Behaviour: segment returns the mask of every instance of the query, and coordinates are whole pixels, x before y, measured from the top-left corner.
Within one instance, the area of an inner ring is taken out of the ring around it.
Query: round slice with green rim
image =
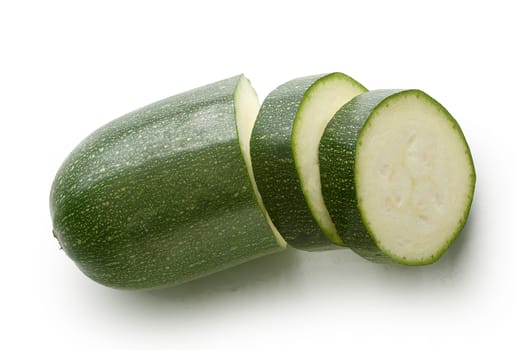
[[[255,178],[266,208],[272,220],[288,243],[298,249],[311,250],[333,249],[344,244],[338,234],[325,206],[320,185],[318,151],[320,139],[328,122],[337,110],[352,98],[366,91],[362,85],[343,73],[332,73],[294,79],[280,86],[268,95],[263,103],[253,130],[251,140],[251,153]]]
[[[57,174],[52,187],[50,199],[54,233],[63,249],[86,275],[98,282],[111,287],[133,289],[152,288],[176,285],[285,248],[286,243],[267,217],[252,177],[249,150],[249,141],[253,125],[259,109],[259,102],[248,80],[242,76],[237,76],[165,99],[137,110],[113,121],[96,131],[82,142],[65,161]]]
[[[447,110],[431,97],[419,90],[376,90],[357,96],[339,110],[328,124],[320,143],[320,162],[322,189],[325,202],[339,233],[348,246],[364,257],[377,262],[392,261],[408,265],[422,265],[435,262],[446,250],[462,230],[468,216],[473,197],[476,175],[470,151],[460,127]]]

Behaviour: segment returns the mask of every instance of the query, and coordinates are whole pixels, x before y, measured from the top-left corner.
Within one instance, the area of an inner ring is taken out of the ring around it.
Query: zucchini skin
[[[368,260],[379,263],[390,263],[394,262],[406,265],[421,265],[430,264],[438,260],[458,236],[465,224],[471,207],[476,176],[474,170],[473,161],[466,141],[458,124],[448,111],[435,100],[420,90],[396,90],[374,90],[355,97],[337,112],[329,123],[321,140],[319,151],[322,190],[325,202],[339,233],[352,250]],[[430,259],[413,263],[405,261],[389,254],[380,249],[363,218],[360,208],[360,200],[357,196],[355,183],[357,174],[355,166],[356,150],[360,143],[360,134],[372,114],[384,103],[388,103],[389,98],[399,93],[406,93],[408,92],[429,100],[445,113],[454,126],[460,133],[468,150],[473,173],[473,177],[470,202],[457,230],[453,236],[441,250]]]
[[[50,203],[54,232],[62,248],[87,276],[106,286],[128,289],[146,289],[176,285],[282,249],[267,223],[257,203],[239,146],[235,118],[234,94],[240,75],[159,101],[114,120],[87,137],[70,155],[58,171],[51,190]]]

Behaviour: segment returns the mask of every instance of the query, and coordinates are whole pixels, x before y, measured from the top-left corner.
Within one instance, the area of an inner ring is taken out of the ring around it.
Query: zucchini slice
[[[282,250],[287,245],[271,223],[267,223],[266,214],[252,179],[249,151],[250,132],[259,108],[259,103],[253,88],[243,76],[238,76],[171,97],[142,108],[113,121],[96,131],[80,144],[65,161],[56,176],[51,191],[50,201],[55,235],[64,250],[87,276],[100,283],[111,287],[134,289],[163,287],[179,284],[266,254]]]
[[[359,254],[374,261],[383,262],[391,260],[405,265],[421,265],[435,262],[447,249],[462,229],[467,219],[473,196],[476,176],[470,151],[460,127],[444,107],[420,90],[375,90],[356,97],[338,111],[328,125],[320,142],[320,163],[322,187],[325,202],[343,240]]]
[[[251,153],[256,181],[266,207],[273,221],[288,243],[298,249],[311,250],[333,249],[343,244],[328,213],[323,200],[320,183],[318,152],[319,142],[327,123],[338,109],[353,97],[366,91],[364,87],[351,78],[341,73],[334,73],[304,77],[292,80],[280,86],[268,95],[263,103],[253,130],[251,140]]]

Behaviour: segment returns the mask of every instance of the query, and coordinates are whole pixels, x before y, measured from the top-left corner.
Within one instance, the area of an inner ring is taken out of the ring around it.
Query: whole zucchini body
[[[376,90],[357,96],[339,110],[328,124],[320,144],[320,162],[323,196],[331,216],[343,240],[357,253],[371,260],[380,262],[393,261],[408,265],[421,265],[435,262],[446,250],[455,239],[465,224],[473,198],[476,175],[470,151],[460,127],[447,110],[431,97],[419,90]]]
[[[50,202],[55,236],[64,250],[87,276],[102,284],[117,288],[141,289],[175,285],[285,248],[285,242],[268,217],[254,183],[249,153],[249,138],[260,105],[253,89],[244,76],[238,76],[174,96],[144,107],[115,120],[96,131],[81,143],[66,160],[58,172],[51,190]]]

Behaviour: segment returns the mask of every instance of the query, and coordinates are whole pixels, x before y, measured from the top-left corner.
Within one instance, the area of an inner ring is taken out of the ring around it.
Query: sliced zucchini
[[[318,152],[319,142],[326,125],[336,111],[353,97],[367,90],[364,87],[349,77],[341,73],[333,73],[295,79],[282,85],[268,95],[261,107],[251,138],[251,153],[256,181],[266,207],[274,223],[289,244],[299,249],[310,250],[332,249],[343,244],[325,207],[320,186]]]
[[[470,151],[460,127],[444,107],[420,90],[376,90],[356,97],[338,111],[328,125],[320,142],[320,161],[322,189],[325,202],[340,235],[349,246],[361,255],[374,261],[392,261],[409,265],[421,265],[435,262],[446,250],[455,239],[465,224],[473,198],[476,175]]]

